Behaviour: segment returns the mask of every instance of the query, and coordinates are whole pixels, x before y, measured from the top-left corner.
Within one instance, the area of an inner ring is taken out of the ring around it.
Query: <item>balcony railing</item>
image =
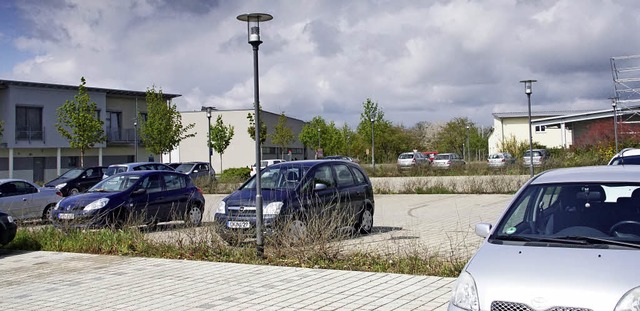
[[[129,143],[134,144],[136,140],[136,132],[135,128],[127,128],[120,130],[111,130],[107,131],[107,143]],[[138,132],[138,143],[140,143],[140,136]]]
[[[44,128],[41,130],[16,130],[16,133],[15,138],[16,144],[20,141],[27,141],[30,143],[33,141],[40,141],[44,143],[45,141],[44,139],[45,135]]]

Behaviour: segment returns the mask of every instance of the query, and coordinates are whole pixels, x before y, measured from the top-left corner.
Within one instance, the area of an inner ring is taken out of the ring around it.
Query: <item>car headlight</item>
[[[215,212],[217,214],[225,214],[226,203],[225,201],[221,201],[218,206],[218,207]]]
[[[55,188],[56,189],[60,190],[61,189],[67,185],[66,183],[63,183],[56,185]]]
[[[452,304],[462,309],[475,311],[479,310],[479,302],[476,285],[474,280],[472,276],[467,272],[463,271],[458,278],[452,291],[452,296],[451,300]]]
[[[283,202],[270,202],[263,210],[263,214],[266,215],[279,215],[280,213],[280,211],[283,205]]]
[[[12,216],[8,215],[7,216],[7,220],[9,223],[13,223],[14,222],[14,218]]]
[[[640,307],[640,287],[637,287],[627,292],[624,296],[623,296],[615,307],[614,311],[627,311],[638,310]]]
[[[87,211],[99,209],[104,207],[109,201],[109,199],[107,198],[102,198],[92,202],[84,207],[84,210]]]

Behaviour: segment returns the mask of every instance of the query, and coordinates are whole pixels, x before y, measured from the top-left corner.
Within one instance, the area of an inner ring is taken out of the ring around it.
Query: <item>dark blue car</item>
[[[188,223],[197,225],[201,223],[205,205],[205,201],[201,190],[195,186],[189,176],[181,173],[170,171],[132,171],[118,174],[105,179],[91,188],[85,193],[65,198],[58,203],[52,213],[53,224],[58,227],[104,227],[108,226],[119,227],[126,225],[154,225],[160,222],[183,220]]]
[[[4,212],[0,212],[0,246],[6,245],[12,241],[15,237],[17,230],[17,224],[15,219],[11,216]]]
[[[318,160],[306,160],[279,163],[267,167],[261,170],[261,191],[263,203],[263,223],[267,233],[282,229],[305,230],[309,220],[324,215],[338,215],[343,223],[362,233],[369,233],[373,226],[374,200],[371,182],[360,166],[352,162],[341,160],[330,161]],[[255,231],[256,217],[256,207],[255,174],[237,190],[222,200],[215,213],[214,219],[223,228],[223,234]]]

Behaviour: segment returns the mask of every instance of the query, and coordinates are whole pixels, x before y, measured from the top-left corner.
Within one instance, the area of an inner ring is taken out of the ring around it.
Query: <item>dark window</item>
[[[358,184],[362,184],[366,183],[366,179],[364,175],[361,171],[357,169],[353,169],[353,172],[356,178]]]
[[[117,112],[107,111],[106,116],[107,141],[121,141],[121,113]]]
[[[16,106],[16,139],[21,140],[43,140],[42,107],[32,107]]]
[[[315,183],[319,183],[324,184],[329,188],[331,188],[335,186],[335,184],[330,166],[326,165],[323,166],[319,167],[318,167],[314,174],[314,179]]]
[[[142,185],[147,191],[147,193],[151,193],[158,192],[162,191],[162,187],[160,177],[157,173],[153,175],[149,176],[143,181]]]
[[[163,177],[167,190],[175,190],[179,189],[184,188],[186,187],[186,183],[184,178],[181,177],[184,177],[176,174],[165,174]]]
[[[336,172],[338,185],[342,187],[354,185],[354,180],[350,170],[349,169],[346,165],[335,165],[334,167]]]

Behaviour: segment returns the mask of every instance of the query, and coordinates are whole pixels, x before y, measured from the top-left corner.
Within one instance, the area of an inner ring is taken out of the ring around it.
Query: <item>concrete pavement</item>
[[[296,310],[446,310],[454,278],[346,271],[191,261],[47,252],[11,252],[0,249],[0,272],[3,277],[0,287],[0,305],[2,310]],[[481,221],[494,222],[511,198],[511,195],[378,195],[376,199],[376,212],[374,216],[375,233],[342,242],[346,249],[412,254],[421,251],[465,255],[476,249],[481,240],[472,233],[474,224]],[[209,221],[222,196],[208,195],[205,219]]]

